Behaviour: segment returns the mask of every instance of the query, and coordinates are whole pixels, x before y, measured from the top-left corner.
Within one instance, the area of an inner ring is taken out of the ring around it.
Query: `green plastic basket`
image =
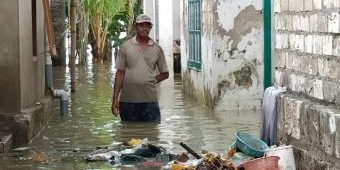
[[[268,145],[263,141],[262,140],[251,135],[243,132],[237,132],[236,135],[236,144],[237,148],[241,150],[244,153],[251,156],[258,157],[263,157],[266,149],[268,148]]]

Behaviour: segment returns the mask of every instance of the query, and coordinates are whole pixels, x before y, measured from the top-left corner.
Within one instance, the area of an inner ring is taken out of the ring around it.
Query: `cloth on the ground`
[[[262,122],[261,135],[261,139],[269,146],[276,145],[277,135],[277,97],[280,93],[285,92],[286,92],[286,87],[274,86],[273,86],[266,88],[266,89],[264,93],[262,104]]]

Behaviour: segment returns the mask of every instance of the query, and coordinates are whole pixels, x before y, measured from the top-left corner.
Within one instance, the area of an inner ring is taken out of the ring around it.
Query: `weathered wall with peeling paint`
[[[182,77],[184,93],[192,98],[196,99],[200,104],[207,105],[214,108],[226,110],[241,109],[259,109],[263,92],[263,37],[262,0],[249,1],[241,0],[237,1],[227,0],[219,0],[215,1],[207,0],[202,0],[202,15],[201,35],[202,43],[201,53],[202,55],[202,71],[191,70],[187,65],[189,53],[188,14],[188,6],[187,1],[182,1],[182,11],[183,15],[181,19],[182,31],[181,39]]]

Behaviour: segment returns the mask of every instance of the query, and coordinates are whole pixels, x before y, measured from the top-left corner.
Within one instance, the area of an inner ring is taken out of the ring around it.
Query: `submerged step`
[[[11,134],[5,133],[1,133],[0,131],[0,153],[4,153],[8,152],[11,148],[13,137],[13,135]]]

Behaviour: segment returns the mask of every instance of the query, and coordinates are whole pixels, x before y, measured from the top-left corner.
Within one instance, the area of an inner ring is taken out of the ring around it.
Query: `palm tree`
[[[132,37],[134,34],[132,27],[133,27],[134,16],[142,12],[141,5],[141,0],[77,0],[77,15],[78,13],[77,22],[77,49],[80,61],[80,63],[87,63],[83,61],[85,61],[87,44],[90,43],[92,46],[93,52],[92,50],[93,58],[97,61],[102,62],[110,57],[109,55],[111,54],[110,49],[113,47],[117,47],[128,37]],[[126,32],[127,36],[121,39],[120,37],[121,32]],[[70,0],[66,0],[68,1],[68,9],[71,9],[70,4]],[[110,44],[113,40],[114,44]],[[68,12],[68,13],[70,17],[70,12]]]
[[[120,13],[124,8],[127,2],[127,0],[80,0],[80,5],[82,5],[84,9],[85,13],[86,16],[84,18],[88,19],[88,21],[91,33],[94,41],[93,45],[94,53],[94,58],[98,61],[104,62],[103,61],[104,59],[106,54],[104,49],[107,48],[107,40],[106,38],[108,31],[109,26],[112,24],[114,16]]]
[[[114,48],[116,53],[118,51],[118,47],[127,39],[134,36],[135,34],[134,30],[132,29],[135,16],[143,12],[141,6],[141,0],[127,0],[130,2],[126,4],[125,9],[125,10],[114,16],[113,21],[110,27],[109,28],[108,35],[108,39],[115,43],[111,46]],[[126,33],[126,37],[121,37],[121,33],[124,33],[122,32]]]

